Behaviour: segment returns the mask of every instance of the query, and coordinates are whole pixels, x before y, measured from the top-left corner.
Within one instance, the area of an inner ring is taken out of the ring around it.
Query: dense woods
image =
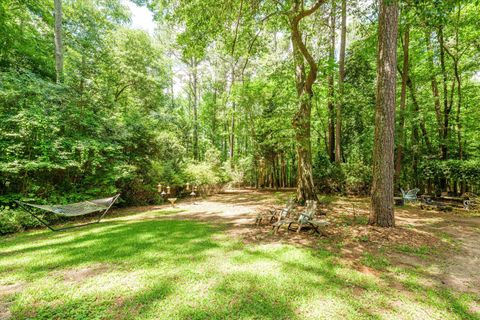
[[[337,0],[299,1],[135,0],[136,5],[146,6],[153,12],[156,28],[153,34],[130,27],[131,14],[124,0],[45,0],[31,1],[5,0],[0,3],[0,169],[1,233],[35,224],[11,208],[14,199],[59,203],[74,201],[121,192],[124,205],[161,202],[157,189],[157,183],[169,185],[179,194],[187,183],[201,187],[227,184],[266,188],[297,187],[297,200],[315,199],[317,193],[377,195],[372,198],[373,211],[392,210],[393,194],[402,189],[419,187],[422,193],[437,194],[444,192],[458,195],[480,191],[480,9],[477,1],[386,1],[372,2]]]

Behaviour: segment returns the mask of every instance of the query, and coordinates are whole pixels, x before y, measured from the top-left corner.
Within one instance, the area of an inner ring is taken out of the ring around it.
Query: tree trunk
[[[193,131],[193,152],[194,160],[199,160],[199,156],[198,135],[198,61],[194,58],[191,63],[192,69],[192,82],[193,104],[193,113],[194,117],[193,122],[194,120]]]
[[[310,134],[310,129],[311,105],[312,97],[305,93],[300,95],[299,100],[299,108],[292,122],[295,131],[297,159],[297,201],[302,203],[308,200],[316,199],[313,180],[311,147]]]
[[[222,151],[223,159],[221,160],[225,161],[228,157],[228,137],[227,132],[228,134],[228,119],[224,121],[223,126],[223,132],[226,134],[223,134],[222,145]]]
[[[422,132],[423,137],[429,153],[432,152],[432,145],[430,141],[426,127],[425,120],[421,109],[417,100],[416,95],[415,87],[409,75],[407,78],[407,86],[409,89],[410,95],[412,102],[413,106],[414,114],[418,115],[418,120],[419,126]]]
[[[454,63],[454,72],[457,84],[457,104],[456,121],[457,131],[458,153],[458,157],[461,161],[463,158],[463,153],[462,130],[461,116],[462,98],[462,93],[461,76],[459,70],[459,66],[461,55],[459,52],[459,34],[458,25],[460,22],[461,12],[461,8],[459,5],[457,13],[457,25],[455,35],[455,48],[456,54],[454,55],[447,51],[453,59]],[[465,181],[462,179],[460,182],[460,192],[462,195],[465,191]]]
[[[235,121],[236,105],[235,101],[232,101],[231,108],[230,128],[229,141],[229,160],[230,166],[233,170],[234,167],[235,137]],[[231,80],[230,87],[228,93],[227,99],[230,99],[230,96],[232,92],[235,81],[235,66],[234,63],[231,67]],[[233,50],[232,53],[233,55]],[[228,105],[228,100],[227,103]]]
[[[335,4],[335,0],[332,0],[330,18],[330,36],[329,59],[328,88],[328,112],[329,116],[328,133],[328,154],[331,162],[335,162],[335,118],[334,85],[334,81],[335,47],[335,29],[336,25],[335,16],[336,5]]]
[[[441,113],[441,106],[438,88],[438,85],[435,73],[434,58],[430,40],[431,34],[427,32],[426,37],[426,43],[428,55],[428,59],[429,65],[431,72],[431,77],[430,75],[431,81],[432,93],[434,101],[434,106],[437,123],[439,140],[440,141],[442,140],[443,132],[443,123]],[[440,145],[440,154],[441,152],[441,143]]]
[[[405,141],[405,136],[404,132],[405,120],[406,96],[407,83],[409,68],[409,26],[406,24],[404,34],[404,41],[402,41],[403,47],[403,69],[401,73],[402,79],[402,83],[400,101],[400,106],[399,121],[397,143],[397,147],[395,161],[395,185],[400,186],[400,178],[402,162],[403,152],[403,145]]]
[[[462,97],[461,88],[461,80],[458,68],[458,60],[456,60],[454,66],[455,72],[455,76],[457,80],[457,109],[456,120],[457,132],[458,152],[458,156],[461,161],[463,158],[462,135],[461,134],[462,127],[460,114],[461,114]]]
[[[419,154],[419,136],[418,127],[415,121],[412,125],[412,163],[413,175],[413,179],[412,184],[420,188],[419,183],[419,178],[418,180],[419,174],[418,170]]]
[[[394,140],[395,118],[396,80],[396,55],[398,20],[398,5],[397,0],[380,0],[378,35],[377,68],[377,83],[375,117],[375,135],[373,155],[373,173],[372,194],[371,198],[372,204],[372,208],[369,221],[369,225],[376,225],[384,227],[392,227],[395,225],[394,212],[394,191],[393,187],[394,169]]]
[[[62,30],[62,4],[61,0],[54,0],[55,24],[54,30],[55,42],[55,56],[56,78],[56,83],[63,83],[63,53]]]
[[[297,201],[302,203],[308,200],[317,200],[314,188],[312,168],[311,143],[311,111],[313,91],[312,87],[316,79],[317,73],[317,64],[311,55],[302,39],[302,35],[299,29],[299,24],[302,19],[314,13],[326,0],[319,0],[310,8],[306,10],[303,9],[303,1],[295,0],[293,3],[293,14],[289,18],[291,32],[291,36],[295,66],[297,95],[298,101],[298,109],[292,121],[292,125],[295,132],[297,160]],[[304,60],[306,60],[310,68],[306,74]]]
[[[213,145],[216,146],[218,145],[217,140],[218,136],[217,129],[217,89],[216,84],[214,88],[213,99],[213,111],[211,119],[212,134],[211,139]]]
[[[444,36],[443,38],[443,25],[439,29],[438,35],[440,51],[440,64],[442,73],[443,93],[443,124],[442,128],[443,128],[440,146],[441,146],[441,159],[445,161],[448,157],[448,144],[447,146],[449,123],[449,118],[450,110],[448,100],[448,86],[447,82],[448,80],[445,61]]]
[[[443,32],[443,26],[440,26],[438,33],[438,38],[440,50],[440,64],[442,73],[443,85],[443,102],[444,106],[443,111],[443,123],[442,128],[443,128],[440,146],[441,152],[441,160],[448,160],[448,146],[449,124],[449,119],[451,108],[451,102],[449,105],[448,92],[448,83],[447,85],[448,78],[446,69],[445,56],[445,46]],[[447,181],[443,177],[440,181],[440,186],[442,191],[447,191]],[[451,95],[452,95],[451,101],[453,100],[453,96],[455,85],[455,78],[452,83]]]
[[[457,14],[457,18],[455,32],[455,40],[454,53],[446,47],[443,48],[451,58],[453,62],[454,74],[457,85],[457,101],[456,120],[455,118],[457,132],[458,152],[458,158],[463,160],[463,149],[462,145],[461,124],[460,116],[461,112],[462,100],[461,75],[459,71],[459,66],[461,55],[459,48],[459,31],[458,24],[460,23],[461,15],[461,6],[458,6]],[[450,105],[453,105],[453,93],[452,91]]]
[[[341,136],[342,118],[341,114],[345,98],[344,95],[344,88],[345,66],[346,37],[346,0],[342,0],[341,17],[342,17],[341,26],[341,31],[339,65],[339,77],[338,81],[339,93],[338,102],[336,105],[336,123],[335,156],[335,162],[339,164],[342,160],[341,145]]]
[[[234,169],[234,155],[235,135],[235,120],[236,104],[234,101],[232,104],[232,111],[230,127],[230,138],[229,136],[230,144],[229,154],[230,160],[230,167]]]

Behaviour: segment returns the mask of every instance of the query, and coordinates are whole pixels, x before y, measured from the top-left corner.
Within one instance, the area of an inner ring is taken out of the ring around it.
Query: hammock
[[[42,205],[32,204],[20,201],[16,201],[19,205],[22,208],[51,230],[54,231],[58,231],[82,226],[99,223],[103,217],[120,196],[120,193],[112,197],[80,202],[64,205]],[[31,208],[35,208],[50,212],[67,217],[72,217],[84,215],[100,211],[104,211],[97,220],[89,223],[56,229],[39,217],[35,213]]]

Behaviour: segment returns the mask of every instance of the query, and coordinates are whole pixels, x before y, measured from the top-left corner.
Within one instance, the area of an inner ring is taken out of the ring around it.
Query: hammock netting
[[[64,205],[41,205],[33,204],[22,202],[22,204],[48,211],[52,212],[56,214],[66,216],[68,217],[79,216],[99,211],[108,209],[112,204],[116,200],[117,196],[112,197],[100,199],[75,203]]]

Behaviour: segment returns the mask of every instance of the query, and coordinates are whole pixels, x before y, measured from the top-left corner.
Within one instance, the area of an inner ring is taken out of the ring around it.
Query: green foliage
[[[290,27],[284,13],[291,11],[291,3],[199,0],[190,1],[134,0],[136,4],[145,5],[153,12],[157,29],[153,35],[130,28],[127,2],[119,0],[101,0],[63,1],[64,81],[55,84],[53,1],[5,1],[0,5],[0,124],[0,195],[7,206],[20,197],[38,202],[65,203],[121,192],[123,205],[144,204],[160,201],[156,186],[159,182],[180,191],[186,182],[204,185],[233,184],[266,187],[294,187],[297,179],[296,139],[292,124],[298,105]],[[438,4],[416,2],[402,7],[399,22],[400,40],[408,27],[410,32],[408,88],[403,126],[398,120],[396,131],[402,130],[404,139],[395,141],[397,149],[403,148],[399,186],[421,186],[425,180],[445,189],[445,179],[465,184],[469,190],[478,190],[480,137],[479,52],[478,3],[463,1]],[[318,65],[318,81],[314,84],[311,115],[311,151],[314,161],[314,179],[319,192],[368,194],[371,182],[378,30],[376,6],[347,3],[347,11],[356,13],[349,19],[343,98],[339,97],[338,63],[329,59],[329,26],[320,22],[333,12],[328,2],[313,14],[302,20],[305,45]],[[341,164],[332,164],[328,155],[329,123],[335,123],[336,115],[328,110],[329,88],[327,77],[334,72],[334,102],[342,102]],[[398,70],[402,70],[403,58],[402,41],[398,40]],[[400,102],[401,83],[399,74],[396,99]],[[438,91],[438,102],[432,87],[435,81]],[[446,120],[447,136],[440,132]]]
[[[5,292],[4,299],[13,319],[107,319],[111,318],[132,319],[292,319],[300,320],[324,317],[356,319],[384,318],[388,311],[388,318],[403,318],[407,312],[414,317],[424,317],[426,311],[431,318],[462,319],[476,319],[476,312],[469,307],[478,304],[478,296],[465,294],[460,295],[444,286],[440,289],[431,285],[432,276],[428,269],[404,264],[400,267],[393,266],[385,256],[374,252],[363,254],[361,262],[377,271],[360,270],[359,266],[343,263],[336,254],[326,249],[279,243],[245,243],[222,232],[221,228],[193,221],[169,219],[145,220],[145,216],[168,214],[172,211],[156,212],[147,211],[131,215],[128,222],[111,220],[104,223],[53,235],[44,230],[0,238],[0,246],[2,250],[0,276],[6,284],[19,284],[17,292]],[[323,238],[330,247],[336,244],[334,237]],[[391,303],[392,297],[398,297],[394,308]]]
[[[32,216],[19,208],[13,208],[6,206],[2,206],[0,209],[0,235],[4,235],[26,229],[41,226],[40,222]],[[55,217],[50,216],[45,218],[48,221],[55,221]]]
[[[439,181],[443,179],[466,182],[476,190],[480,190],[480,160],[455,160],[450,160],[445,161],[435,160],[426,160],[421,163],[421,174],[424,179],[428,180]]]
[[[367,194],[370,192],[371,186],[372,174],[370,166],[366,165],[359,161],[353,161],[345,163],[337,164],[330,162],[326,155],[318,155],[314,164],[314,180],[321,193],[330,193]]]
[[[53,22],[51,14],[53,4],[42,1],[15,6],[8,1],[0,6],[0,18],[0,23],[16,37],[17,41],[7,41],[0,52],[0,185],[1,203],[12,206],[13,200],[20,199],[43,203],[64,203],[78,201],[121,192],[124,204],[143,204],[157,201],[156,183],[165,179],[174,184],[184,182],[176,176],[181,171],[185,150],[174,131],[176,124],[162,118],[169,112],[165,92],[168,72],[160,45],[145,32],[121,27],[128,17],[127,9],[118,1],[87,1],[64,2],[65,79],[63,84],[53,84]],[[2,220],[9,229],[36,226],[36,222],[16,211],[6,210]],[[23,30],[18,29],[17,21],[23,25]],[[26,14],[10,15],[24,10]],[[33,43],[37,45],[36,49],[30,48]]]
[[[345,181],[345,177],[343,172],[341,166],[331,163],[327,156],[322,154],[323,155],[318,155],[314,164],[314,175],[315,183],[319,189],[321,193],[333,193],[344,192],[345,187],[344,183]]]
[[[227,164],[223,167],[219,157],[220,153],[215,148],[211,148],[206,151],[205,158],[210,159],[207,163],[207,161],[196,163],[195,162],[187,163],[185,170],[184,169],[185,180],[197,186],[213,186],[223,184],[231,180]]]
[[[5,208],[1,209],[0,210],[0,235],[3,235],[16,232],[20,229],[13,216],[14,215],[13,211]]]
[[[341,165],[343,173],[345,177],[345,189],[347,193],[354,194],[361,194],[366,195],[370,193],[371,188],[372,176],[372,172],[371,167],[361,162],[353,162],[348,162]]]

